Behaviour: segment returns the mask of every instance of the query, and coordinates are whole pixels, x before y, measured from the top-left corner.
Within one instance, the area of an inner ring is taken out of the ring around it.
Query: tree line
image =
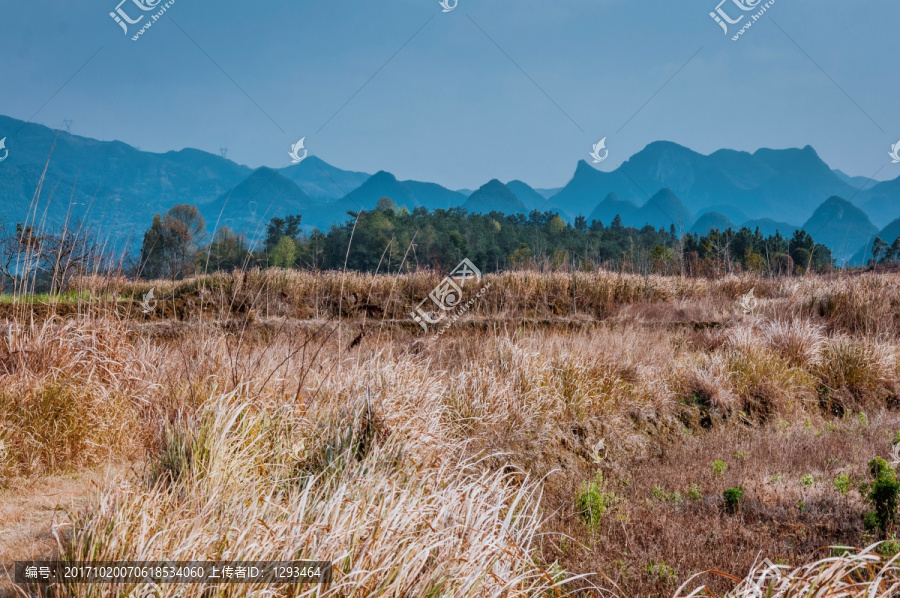
[[[198,273],[271,266],[309,270],[343,270],[401,273],[423,269],[450,270],[466,257],[485,272],[520,269],[551,270],[587,270],[601,268],[627,272],[712,276],[745,270],[774,276],[828,271],[834,266],[831,252],[801,229],[788,238],[777,233],[766,237],[758,229],[712,230],[704,235],[679,233],[672,225],[668,230],[645,226],[641,228],[624,226],[619,216],[608,224],[579,217],[570,225],[553,212],[507,215],[497,212],[483,214],[469,213],[461,209],[437,210],[399,208],[389,199],[383,198],[374,209],[348,213],[346,220],[324,231],[302,226],[302,215],[271,218],[261,239],[254,241],[223,226],[209,238],[205,221],[196,206],[182,204],[156,216],[143,236],[139,257],[116,249],[87,224],[67,222],[53,228],[0,222],[0,292],[58,292],[66,290],[74,276],[127,274],[152,279],[181,279]],[[876,237],[868,264],[900,265],[900,237],[889,243]]]
[[[777,232],[766,237],[758,229],[714,230],[702,235],[646,226],[639,228],[624,226],[618,216],[609,224],[579,216],[571,225],[554,213],[533,211],[529,214],[470,213],[460,208],[437,210],[398,208],[389,198],[382,198],[374,209],[348,213],[347,219],[326,231],[302,226],[302,214],[271,218],[257,243],[223,226],[208,240],[204,221],[196,206],[177,205],[165,214],[156,216],[143,238],[140,262],[141,277],[178,279],[200,272],[271,266],[310,270],[353,270],[365,272],[398,273],[424,269],[449,270],[466,257],[485,272],[517,269],[556,270],[587,270],[600,268],[647,274],[717,275],[746,271],[772,275],[790,275],[831,270],[834,261],[830,250],[801,229],[788,239]],[[899,256],[888,248],[877,257]]]

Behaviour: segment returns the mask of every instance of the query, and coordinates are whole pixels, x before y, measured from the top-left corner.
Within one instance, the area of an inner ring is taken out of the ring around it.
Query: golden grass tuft
[[[475,461],[455,456],[452,447],[442,447],[441,454],[409,455],[399,438],[373,439],[364,449],[358,438],[348,441],[344,434],[360,423],[348,414],[323,446],[303,445],[295,427],[304,425],[287,412],[271,413],[231,395],[213,399],[197,417],[177,421],[168,431],[162,448],[164,475],[154,475],[121,489],[104,491],[97,508],[74,518],[73,542],[64,548],[67,560],[233,559],[252,560],[333,559],[335,581],[329,586],[218,586],[218,596],[243,596],[259,591],[288,596],[413,596],[442,595],[519,596],[562,594],[563,577],[536,564],[531,555],[540,523],[538,486],[524,474],[491,471]],[[82,584],[58,589],[55,595],[88,596],[91,590]],[[185,586],[181,596],[207,596],[202,586]],[[304,465],[316,454],[322,457],[315,472]]]
[[[30,475],[58,471],[100,463],[114,455],[129,456],[139,449],[141,442],[139,412],[146,405],[136,397],[147,388],[145,362],[137,357],[134,345],[128,341],[123,328],[111,321],[79,323],[51,318],[40,324],[8,325],[0,340],[0,373],[3,383],[0,389],[0,442],[5,448],[4,457],[0,462],[0,480],[16,475]]]
[[[807,367],[817,361],[825,343],[825,335],[824,326],[815,324],[805,320],[795,318],[793,319],[780,319],[765,322],[761,328],[761,333],[767,346],[789,362],[793,367]]]
[[[755,419],[765,420],[777,415],[787,416],[807,409],[805,403],[813,402],[815,395],[815,386],[813,378],[803,369],[793,366],[785,359],[766,348],[759,339],[747,329],[731,338],[725,356],[735,395],[739,397],[742,412]]]
[[[896,400],[898,391],[897,365],[897,353],[895,348],[868,340],[858,340],[842,337],[829,341],[823,348],[820,359],[813,369],[821,384],[821,394],[823,402],[839,413],[849,409],[868,408],[883,406],[889,401]]]
[[[843,547],[834,547],[830,550],[837,554],[797,568],[774,564],[766,559],[758,565],[725,596],[729,598],[785,598],[797,596],[814,596],[818,598],[834,598],[856,596],[864,596],[868,598],[889,598],[897,595],[900,590],[900,567],[897,562],[898,557],[887,558],[877,553],[878,544],[874,544],[862,550]],[[718,596],[702,586],[687,593],[685,588],[691,585],[693,578],[676,591],[676,598],[692,596]],[[714,575],[723,575],[717,572],[710,572]]]

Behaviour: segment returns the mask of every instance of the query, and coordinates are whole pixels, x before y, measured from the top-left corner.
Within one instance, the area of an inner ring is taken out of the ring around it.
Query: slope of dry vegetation
[[[0,339],[0,483],[14,489],[22,480],[122,461],[137,463],[131,472],[99,489],[89,508],[75,510],[57,536],[61,556],[77,560],[333,559],[337,565],[332,587],[275,588],[282,595],[555,595],[570,592],[646,596],[685,594],[704,584],[711,593],[727,591],[762,561],[799,567],[827,556],[820,547],[837,544],[863,546],[878,539],[861,524],[867,506],[858,486],[869,479],[867,463],[875,454],[888,458],[900,418],[895,409],[900,388],[900,275],[876,275],[767,279],[744,276],[713,280],[619,275],[512,273],[487,278],[492,286],[465,317],[440,338],[423,334],[405,315],[440,281],[438,275],[382,276],[272,271],[208,276],[178,283],[82,279],[77,290],[96,296],[140,299],[152,286],[160,303],[146,315],[131,299],[36,307],[36,317],[8,317]],[[872,583],[883,596],[897,575],[872,551],[827,572],[833,585]],[[825,569],[769,570],[784,588],[806,583]],[[722,492],[741,485],[744,494],[735,509],[727,507]],[[261,588],[219,585],[217,595],[239,596]],[[52,588],[56,595],[89,595],[96,588]],[[745,311],[737,304],[752,288],[759,304]],[[691,577],[711,568],[733,576],[710,575]],[[188,585],[185,596],[201,596],[202,588]]]

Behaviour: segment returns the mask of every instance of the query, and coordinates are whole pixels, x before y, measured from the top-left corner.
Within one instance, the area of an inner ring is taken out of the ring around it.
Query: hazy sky
[[[130,39],[147,17],[126,36],[109,15],[120,0],[0,2],[0,6],[0,113],[60,128],[64,119],[74,120],[73,133],[106,140],[117,139],[156,153],[190,146],[213,152],[226,145],[231,159],[252,166],[284,166],[290,145],[305,135],[308,151],[342,168],[373,172],[384,168],[403,178],[434,181],[452,188],[477,187],[492,178],[521,179],[539,188],[563,185],[597,140],[606,136],[611,155],[601,168],[610,169],[654,140],[673,140],[705,154],[724,147],[746,150],[812,145],[830,165],[854,175],[900,177],[900,165],[889,164],[888,150],[900,137],[900,80],[898,76],[900,5],[896,0],[802,2],[779,0],[735,43],[709,16],[719,0],[492,0],[458,0],[457,9],[444,14],[438,0],[302,0],[257,2],[229,0],[177,0],[137,42]],[[132,19],[144,13],[128,0],[121,7]],[[721,7],[732,19],[744,13],[728,0]]]

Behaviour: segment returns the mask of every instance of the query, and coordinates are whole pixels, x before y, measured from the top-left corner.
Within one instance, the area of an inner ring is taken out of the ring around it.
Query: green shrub
[[[719,478],[723,477],[727,470],[727,465],[724,461],[716,459],[711,464],[712,474],[714,478]]]
[[[815,482],[813,477],[812,475],[808,475],[803,477],[800,481],[800,485],[803,487],[810,487],[814,486]]]
[[[645,574],[652,578],[668,585],[670,584],[674,584],[677,578],[675,570],[672,566],[667,565],[665,561],[661,560],[658,564],[653,560],[652,560],[644,566],[644,570]]]
[[[870,472],[874,479],[868,488],[867,500],[874,510],[864,515],[864,522],[866,529],[873,531],[878,530],[883,538],[887,537],[889,530],[895,522],[898,503],[900,496],[900,483],[897,479],[893,467],[880,457],[876,457],[869,462]]]
[[[883,542],[877,546],[876,551],[880,554],[887,557],[893,557],[899,553],[900,553],[900,541],[899,543],[893,535],[891,539]]]
[[[741,500],[743,499],[744,490],[742,486],[738,486],[727,489],[723,492],[723,496],[726,512],[731,515],[736,514],[739,508]]]
[[[869,531],[874,531],[878,529],[880,525],[880,520],[875,511],[869,511],[864,514],[863,517],[864,528]]]
[[[576,510],[595,534],[600,522],[605,514],[615,506],[617,499],[614,493],[605,491],[606,483],[601,472],[597,472],[593,481],[582,483],[581,489],[576,497]]]
[[[848,493],[851,483],[849,476],[845,473],[842,473],[834,478],[833,482],[834,488],[838,491],[843,495],[845,495]]]
[[[670,502],[679,503],[683,502],[683,497],[680,492],[666,493],[660,485],[655,485],[651,493],[652,498],[666,502]]]
[[[692,483],[689,489],[686,494],[690,500],[697,501],[701,500],[702,496],[700,486],[696,483]]]

